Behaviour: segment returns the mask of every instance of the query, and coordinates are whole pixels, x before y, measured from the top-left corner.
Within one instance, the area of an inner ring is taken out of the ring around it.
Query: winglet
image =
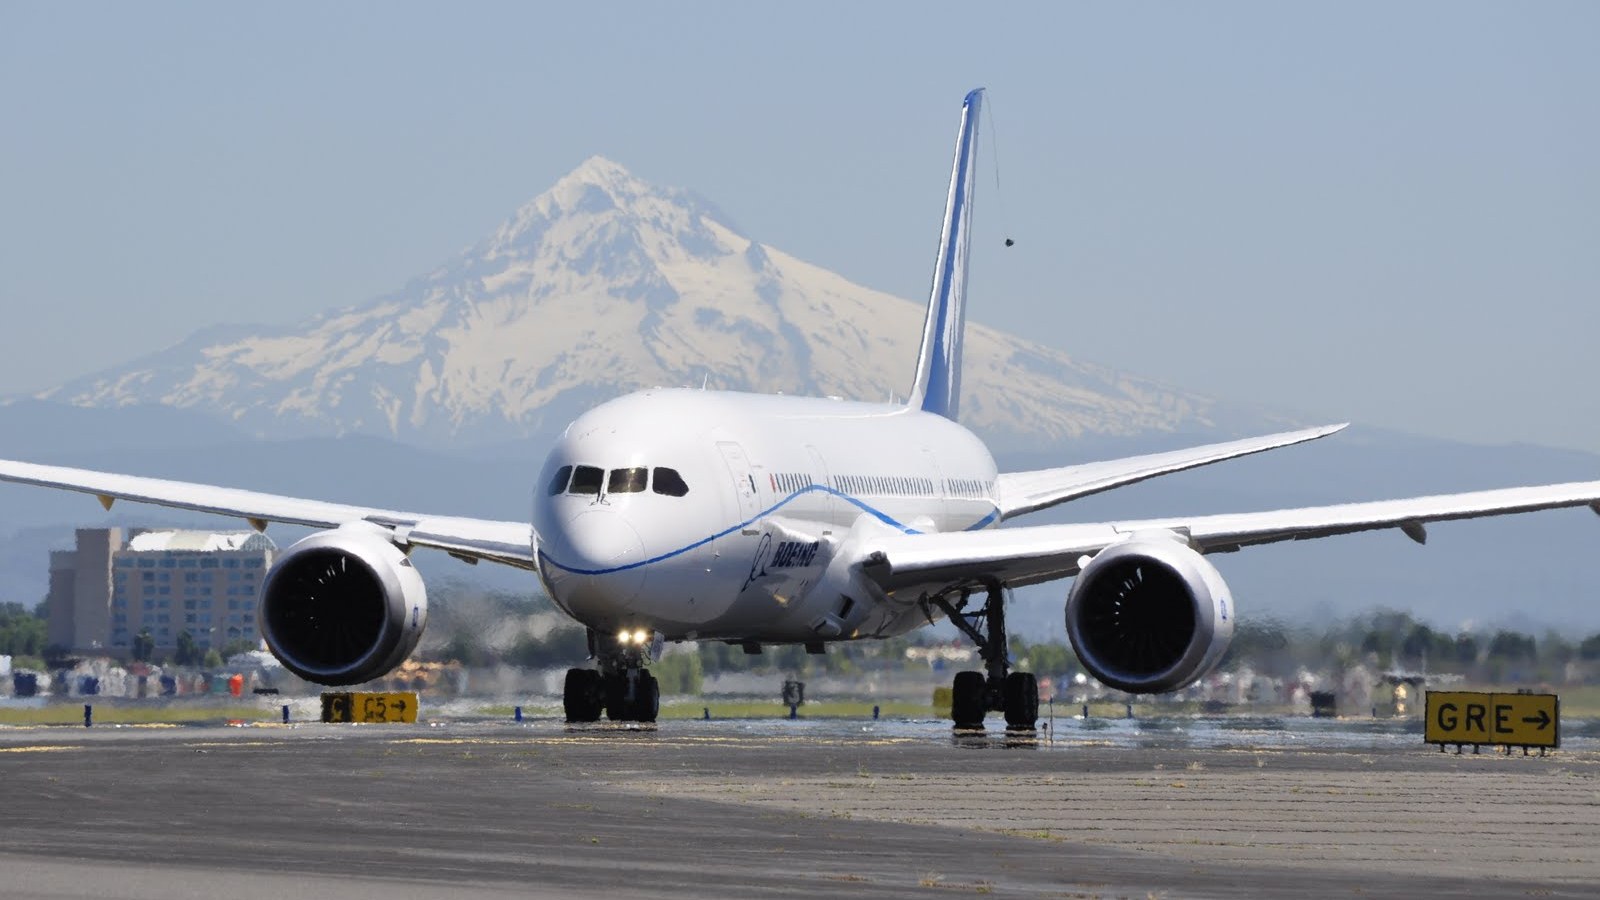
[[[974,192],[979,118],[983,91],[982,87],[969,92],[964,99],[946,207],[915,380],[907,404],[952,419],[957,419],[960,383],[971,213]]]

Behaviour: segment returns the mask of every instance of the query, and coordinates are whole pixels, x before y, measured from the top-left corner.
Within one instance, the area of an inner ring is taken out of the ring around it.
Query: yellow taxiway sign
[[[1426,695],[1425,742],[1445,744],[1489,744],[1531,747],[1559,747],[1559,699],[1555,694],[1541,694],[1429,691]]]
[[[415,692],[396,692],[384,693],[362,692],[327,692],[322,695],[322,721],[344,723],[416,723],[419,698]]]

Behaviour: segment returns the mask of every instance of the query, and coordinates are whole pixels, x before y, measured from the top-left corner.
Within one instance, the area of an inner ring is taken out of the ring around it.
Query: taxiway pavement
[[[375,897],[939,896],[947,892],[1042,897],[1595,896],[1600,893],[1600,753],[1588,750],[1538,757],[1441,754],[1422,745],[1343,748],[1120,746],[1085,740],[1040,747],[999,737],[953,738],[946,729],[845,728],[819,731],[778,724],[668,722],[655,730],[537,723],[126,729],[0,728],[0,896],[29,898],[370,896]]]

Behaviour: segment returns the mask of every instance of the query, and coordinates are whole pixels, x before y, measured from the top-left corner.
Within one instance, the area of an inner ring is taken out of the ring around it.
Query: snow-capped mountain
[[[648,185],[615,163],[596,156],[522,207],[487,240],[393,293],[286,329],[230,328],[204,331],[161,353],[45,391],[38,398],[95,407],[157,404],[218,415],[245,432],[279,436],[367,433],[430,445],[465,445],[549,435],[589,405],[633,389],[652,386],[694,386],[882,400],[907,389],[917,350],[924,306],[859,286],[743,234],[713,207],[687,192]],[[1072,359],[1061,352],[969,321],[963,382],[962,421],[993,438],[1051,442],[1067,436],[1216,431],[1218,406],[1204,398]]]

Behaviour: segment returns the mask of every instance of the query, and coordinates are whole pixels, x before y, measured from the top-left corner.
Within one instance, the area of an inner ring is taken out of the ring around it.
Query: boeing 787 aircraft
[[[531,525],[384,510],[196,484],[0,460],[0,479],[95,494],[108,509],[117,498],[243,518],[259,530],[276,521],[322,529],[282,552],[260,589],[258,626],[269,648],[288,669],[315,683],[344,686],[382,677],[415,649],[427,618],[426,588],[408,556],[419,547],[535,571],[555,604],[587,628],[594,667],[568,670],[563,699],[568,721],[655,721],[659,691],[646,666],[663,641],[728,641],[757,652],[762,644],[800,644],[821,653],[828,642],[897,636],[946,616],[977,644],[985,669],[955,675],[951,714],[957,726],[981,726],[988,711],[1002,712],[1008,727],[1032,728],[1039,713],[1035,678],[1009,667],[1003,604],[1008,588],[1073,577],[1065,602],[1066,630],[1084,668],[1106,685],[1129,692],[1166,692],[1189,685],[1219,663],[1235,627],[1236,610],[1226,583],[1206,555],[1258,544],[1394,527],[1420,542],[1427,523],[1588,504],[1600,513],[1600,482],[1571,483],[1379,502],[1202,517],[1024,527],[995,527],[1018,516],[1148,478],[1324,437],[1343,426],[1316,428],[1177,451],[1038,471],[1001,473],[983,441],[958,423],[967,268],[981,89],[965,96],[919,358],[907,403],[885,404],[698,390],[646,390],[606,402],[573,420],[550,451],[533,490]]]

